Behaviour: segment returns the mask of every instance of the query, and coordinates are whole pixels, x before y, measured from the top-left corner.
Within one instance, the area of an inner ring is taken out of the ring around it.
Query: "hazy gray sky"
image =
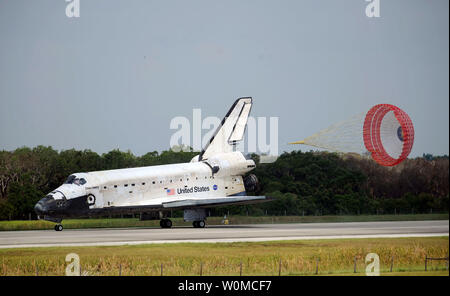
[[[300,148],[288,146],[287,142],[304,138],[336,122],[368,110],[373,104],[391,103],[405,110],[414,122],[416,135],[411,157],[424,153],[449,154],[449,0],[381,0],[381,18],[368,18],[365,14],[366,1],[362,0],[224,1],[156,1],[80,0],[81,17],[69,19],[65,13],[67,3],[63,0],[24,1],[20,0],[0,0],[0,149],[11,150],[21,146],[50,145],[57,149],[89,149],[101,153],[117,148],[138,154],[169,148],[169,140],[174,131],[169,128],[170,120],[176,116],[192,117],[192,108],[202,108],[203,116],[223,116],[236,98],[246,96],[254,97],[253,116],[279,116],[279,151],[288,151]]]

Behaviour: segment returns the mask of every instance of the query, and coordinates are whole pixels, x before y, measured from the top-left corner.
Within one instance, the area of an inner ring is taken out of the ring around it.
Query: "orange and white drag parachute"
[[[407,158],[412,148],[414,140],[414,128],[410,117],[402,110],[394,105],[386,104],[380,104],[371,108],[365,117],[363,128],[363,136],[365,147],[371,154],[373,159],[380,164],[386,166],[393,166],[398,164]]]
[[[386,166],[394,166],[406,159],[411,151],[414,141],[414,129],[413,124],[408,114],[401,109],[393,105],[387,104],[380,104],[372,107],[367,113],[355,116],[348,120],[333,125],[301,141],[294,142],[289,144],[303,144],[340,152],[352,152],[362,154],[368,152],[375,161],[381,165]]]

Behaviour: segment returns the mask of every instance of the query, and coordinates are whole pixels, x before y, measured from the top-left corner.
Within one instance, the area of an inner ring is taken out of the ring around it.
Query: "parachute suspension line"
[[[361,113],[352,117],[350,119],[339,122],[308,137],[301,141],[290,143],[293,144],[304,144],[310,146],[338,152],[346,152],[363,153],[365,150],[362,140],[363,135],[362,133],[362,129],[365,113]],[[362,139],[359,141],[354,141],[357,139]]]

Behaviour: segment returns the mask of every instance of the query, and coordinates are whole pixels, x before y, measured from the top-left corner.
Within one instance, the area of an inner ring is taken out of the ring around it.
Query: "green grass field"
[[[119,269],[122,275],[161,275],[161,264],[165,275],[200,275],[200,268],[203,275],[239,275],[242,263],[242,275],[278,275],[280,259],[281,261],[281,275],[315,275],[317,259],[319,259],[318,275],[365,275],[365,258],[368,253],[379,254],[381,275],[449,275],[445,261],[428,263],[428,271],[424,272],[424,260],[426,255],[436,257],[447,257],[449,250],[449,237],[428,237],[426,238],[394,238],[323,240],[290,241],[239,243],[201,243],[155,244],[127,246],[27,248],[15,249],[0,249],[0,275],[36,275],[36,269],[39,275],[64,275],[67,264],[64,259],[68,253],[79,254],[82,271],[90,275],[119,275]],[[394,259],[393,272],[389,273],[392,256]],[[356,256],[357,273],[354,273],[354,260]]]
[[[230,216],[229,219],[230,224],[250,224],[273,223],[307,223],[330,222],[353,222],[376,221],[404,221],[427,220],[449,220],[449,213],[445,214],[425,214],[403,215],[365,215],[343,216],[262,216],[258,217],[246,216]],[[65,229],[91,228],[114,228],[137,227],[159,227],[159,220],[155,221],[141,221],[137,218],[115,218],[113,219],[74,219],[64,220],[62,223]],[[31,230],[52,229],[55,223],[39,220],[24,221],[0,221],[0,231],[19,230]],[[184,222],[182,218],[172,218],[174,226],[191,226],[191,222]],[[224,217],[208,217],[207,224],[212,225],[220,224]]]

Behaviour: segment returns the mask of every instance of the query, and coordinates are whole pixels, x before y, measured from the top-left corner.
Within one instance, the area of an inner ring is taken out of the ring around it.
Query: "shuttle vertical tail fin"
[[[244,97],[236,100],[224,118],[214,134],[199,156],[199,160],[207,159],[211,156],[218,153],[233,152],[233,146],[244,138],[244,134],[247,123],[248,117],[250,113],[252,104],[252,97]]]

